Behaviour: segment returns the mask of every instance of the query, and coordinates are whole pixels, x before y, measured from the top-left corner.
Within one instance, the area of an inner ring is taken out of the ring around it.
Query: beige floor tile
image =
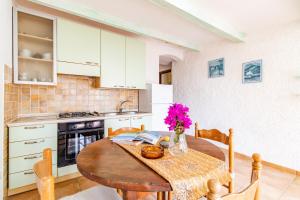
[[[262,177],[261,179],[263,184],[265,184],[275,188],[279,190],[284,190],[292,183],[296,176],[292,174],[283,172],[280,171],[267,166],[263,166],[262,173]]]
[[[292,174],[282,172],[267,166],[263,166],[262,177],[261,189],[262,195],[261,200],[300,200],[300,178]],[[56,192],[56,198],[59,198],[70,195],[97,185],[97,184],[83,177],[79,177],[79,178],[56,184],[55,188]],[[236,176],[235,183],[235,191],[240,191],[246,188],[250,184],[251,168],[251,159],[235,158],[235,172]],[[39,200],[39,196],[37,190],[31,191],[9,197],[8,200]],[[155,200],[155,194],[143,199],[141,200]],[[227,189],[223,187],[222,194],[227,194]]]
[[[38,194],[37,190],[31,190],[33,191],[29,191],[21,194],[15,195],[8,197],[8,200],[40,200],[39,194]]]
[[[294,181],[292,183],[283,194],[281,198],[279,199],[282,200],[299,200],[300,198],[300,177],[296,177]]]
[[[71,180],[59,183],[55,185],[55,193],[56,199],[58,199],[62,197],[71,195],[76,193],[80,191],[79,182],[78,184],[78,179],[75,179]]]
[[[88,179],[84,177],[80,177],[76,180],[78,180],[80,190],[84,190],[94,186],[99,185],[95,182],[91,181]]]

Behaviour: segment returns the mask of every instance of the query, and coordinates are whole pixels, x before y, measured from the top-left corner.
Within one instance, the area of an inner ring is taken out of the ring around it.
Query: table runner
[[[137,146],[125,144],[118,144],[134,156],[140,160],[168,181],[172,187],[174,199],[179,200],[197,200],[201,197],[207,194],[208,190],[207,185],[207,181],[210,179],[216,179],[222,184],[227,184],[230,180],[230,176],[228,171],[226,168],[225,162],[203,153],[189,148],[187,153],[180,155],[172,156],[166,148],[165,150],[165,154],[162,158],[158,159],[147,159],[141,156],[141,149],[144,145],[139,145]]]

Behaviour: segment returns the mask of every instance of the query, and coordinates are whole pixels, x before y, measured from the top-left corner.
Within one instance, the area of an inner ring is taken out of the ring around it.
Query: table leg
[[[137,200],[137,192],[133,191],[123,191],[123,200]]]
[[[157,200],[163,200],[163,192],[157,192]]]
[[[168,193],[168,200],[172,200],[172,194],[170,190]]]
[[[167,195],[167,192],[162,192],[162,199],[165,200]]]

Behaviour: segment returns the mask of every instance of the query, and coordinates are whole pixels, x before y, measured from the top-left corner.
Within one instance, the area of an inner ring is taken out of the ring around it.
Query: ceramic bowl
[[[48,52],[47,53],[43,53],[42,56],[43,59],[50,60],[52,59],[52,54]]]
[[[19,56],[26,57],[31,57],[32,55],[32,54],[31,50],[27,49],[23,49],[19,51]]]
[[[155,159],[160,158],[164,156],[164,148],[163,148],[159,146],[152,145],[148,145],[143,147],[142,147],[141,151],[141,155],[145,158],[151,159]]]

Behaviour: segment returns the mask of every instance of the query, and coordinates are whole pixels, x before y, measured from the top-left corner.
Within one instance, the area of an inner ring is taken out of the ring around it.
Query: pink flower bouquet
[[[168,116],[167,116],[164,121],[165,123],[166,124],[170,126],[168,127],[170,131],[175,131],[177,137],[175,139],[174,137],[174,142],[177,143],[179,138],[180,134],[184,133],[185,129],[189,129],[192,123],[192,122],[188,114],[189,110],[189,108],[184,105],[178,103],[174,103],[174,104],[170,106],[168,112]]]

